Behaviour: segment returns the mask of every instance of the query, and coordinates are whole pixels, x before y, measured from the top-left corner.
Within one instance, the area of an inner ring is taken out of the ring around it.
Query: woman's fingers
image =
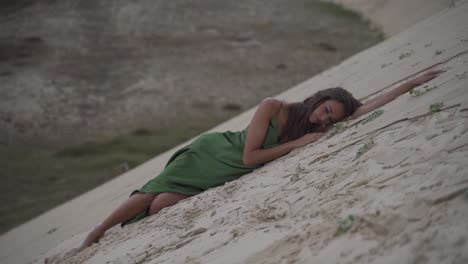
[[[447,72],[444,70],[432,70],[428,71],[418,77],[417,77],[411,81],[415,86],[417,86],[427,82],[437,77],[442,73]]]
[[[436,75],[436,76],[440,74],[445,72],[445,70],[431,70],[427,72],[423,75],[429,76]]]
[[[427,76],[431,77],[430,81],[431,80],[437,77],[441,74],[447,71],[445,70],[434,70],[427,72]]]

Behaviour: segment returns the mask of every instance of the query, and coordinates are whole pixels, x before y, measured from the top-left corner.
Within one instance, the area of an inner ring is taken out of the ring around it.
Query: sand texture
[[[161,169],[174,149],[111,181],[7,233],[0,238],[0,263],[42,263],[47,256],[50,263],[339,263],[468,263],[468,92],[468,1],[462,1],[297,86],[276,97],[290,101],[299,100],[325,87],[344,86],[359,98],[366,98],[392,88],[428,69],[446,69],[445,73],[419,88],[420,96],[405,94],[381,108],[381,115],[371,113],[359,119],[345,123],[346,130],[334,135],[329,134],[318,142],[296,150],[237,180],[182,201],[149,218],[124,228],[116,227],[108,231],[101,241],[79,253],[73,251],[81,242],[87,231],[127,197],[131,190],[139,187]],[[237,130],[246,126],[255,109],[251,110],[217,127],[214,131]]]

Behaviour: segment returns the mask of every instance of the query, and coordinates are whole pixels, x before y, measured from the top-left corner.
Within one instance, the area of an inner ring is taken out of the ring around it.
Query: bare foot
[[[87,236],[80,247],[79,246],[78,251],[80,251],[88,247],[94,243],[98,242],[100,238],[104,235],[105,231],[102,231],[99,227],[94,228]]]

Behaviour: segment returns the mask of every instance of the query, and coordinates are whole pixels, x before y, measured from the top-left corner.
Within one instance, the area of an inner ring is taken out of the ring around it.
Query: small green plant
[[[441,111],[441,109],[443,105],[443,104],[444,103],[441,102],[437,103],[431,104],[429,108],[430,112],[434,113],[437,112]]]
[[[410,57],[414,52],[414,50],[409,50],[411,51],[401,53],[399,56],[399,60],[401,60],[407,57]]]
[[[336,231],[334,235],[335,237],[338,236],[339,236],[349,231],[353,225],[354,221],[354,217],[353,215],[349,215],[345,218],[341,219],[337,221],[338,226]]]
[[[369,141],[360,148],[359,149],[354,160],[356,160],[361,157],[361,156],[372,148],[375,144],[373,140],[371,138]]]
[[[57,232],[57,228],[53,228],[49,230],[48,229],[47,234],[51,234],[55,232],[56,230]]]
[[[362,124],[365,124],[374,120],[385,112],[383,111],[385,110],[379,109],[375,111],[364,119],[363,118]]]
[[[334,124],[328,136],[328,138],[330,138],[337,134],[341,133],[342,132],[346,129],[344,122],[339,122]]]
[[[468,199],[468,189],[464,191],[464,196],[467,200]]]
[[[434,89],[439,88],[436,86],[431,86],[433,87],[425,86],[424,87],[424,88],[420,90],[413,89],[409,91],[410,95],[413,97],[421,96],[422,95]]]
[[[382,69],[388,66],[392,65],[392,62],[388,63],[385,63],[380,66],[381,70]]]
[[[326,2],[318,0],[306,0],[304,3],[304,7],[307,9],[311,9],[318,10],[324,13],[327,13],[336,17],[355,21],[364,21],[364,19],[360,13],[350,10],[339,4],[330,2]]]
[[[467,78],[467,74],[468,72],[466,71],[460,74],[455,74],[455,77],[460,80],[462,79],[466,79]]]

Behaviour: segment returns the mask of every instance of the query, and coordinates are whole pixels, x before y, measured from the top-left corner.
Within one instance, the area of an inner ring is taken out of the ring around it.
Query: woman
[[[317,141],[331,125],[350,116],[355,118],[378,108],[393,100],[400,95],[438,76],[442,71],[429,71],[419,77],[413,79],[386,93],[376,97],[362,104],[343,88],[332,88],[320,91],[302,102],[286,104],[273,98],[267,98],[262,101],[255,113],[248,128],[241,132],[212,133],[203,135],[189,145],[176,152],[170,159],[161,174],[151,180],[140,189],[136,191],[101,223],[90,232],[79,249],[85,248],[98,241],[108,229],[117,224],[121,223],[125,224],[137,221],[146,216],[155,214],[163,208],[173,205],[181,200],[232,180],[250,172],[264,164],[288,153],[292,150]]]

